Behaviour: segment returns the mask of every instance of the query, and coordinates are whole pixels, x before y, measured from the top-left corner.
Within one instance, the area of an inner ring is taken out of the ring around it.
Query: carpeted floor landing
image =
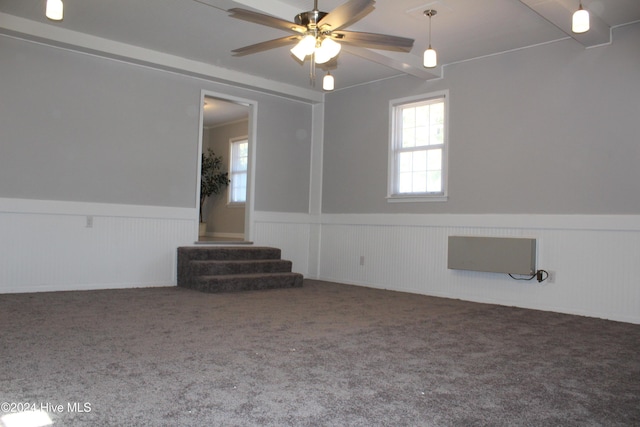
[[[178,287],[139,289],[0,295],[0,402],[11,403],[0,408],[0,426],[7,427],[18,409],[41,409],[55,426],[572,426],[640,426],[640,326],[596,319],[460,301],[307,280],[302,288],[223,294],[207,294]]]

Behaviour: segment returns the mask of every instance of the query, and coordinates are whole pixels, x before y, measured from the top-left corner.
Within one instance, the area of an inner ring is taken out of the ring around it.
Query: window
[[[230,179],[229,204],[244,204],[246,201],[247,177],[248,157],[248,141],[247,137],[243,137],[230,140]]]
[[[447,157],[447,92],[440,92],[418,97],[414,97],[391,101],[390,105],[391,125],[389,159],[388,201],[392,202],[401,201],[445,201],[447,196],[446,189],[447,177],[446,173]]]

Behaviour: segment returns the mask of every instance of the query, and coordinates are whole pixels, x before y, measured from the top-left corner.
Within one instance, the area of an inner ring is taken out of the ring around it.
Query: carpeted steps
[[[178,273],[177,282],[178,286],[199,290],[205,292],[227,292],[281,288],[302,287],[303,275],[291,272],[292,266],[291,261],[281,259],[281,250],[277,248],[248,246],[206,247],[178,247]]]

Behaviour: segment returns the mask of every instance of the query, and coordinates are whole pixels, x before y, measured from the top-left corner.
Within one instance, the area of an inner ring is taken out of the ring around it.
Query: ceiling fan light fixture
[[[328,50],[331,57],[332,58],[338,55],[341,50],[341,45],[329,37],[326,37],[322,42],[321,47],[322,49],[326,49]]]
[[[590,28],[590,19],[589,12],[583,8],[580,1],[579,9],[573,14],[572,21],[572,31],[575,33],[582,33],[587,32]]]
[[[315,37],[311,35],[306,35],[290,50],[293,55],[297,57],[300,61],[304,61],[307,55],[313,54],[315,49],[316,41]]]
[[[63,19],[63,4],[62,0],[47,0],[45,14],[48,19],[56,21],[59,21]]]
[[[334,77],[329,73],[331,72],[327,72],[323,79],[323,90],[328,91],[333,91],[335,87],[335,82]]]
[[[425,50],[424,55],[423,62],[423,66],[427,68],[432,68],[437,66],[437,55],[436,51],[432,48],[431,43],[431,20],[432,16],[436,15],[437,11],[432,9],[424,10],[424,15],[429,17],[429,46],[427,50]]]
[[[330,38],[329,37],[325,37],[320,44],[320,46],[315,49],[315,62],[318,64],[323,64],[327,62],[336,56],[337,56],[341,49],[341,45]]]
[[[296,44],[289,52],[302,64],[309,60],[309,81],[311,86],[316,87],[316,65],[325,63],[336,57],[341,52],[341,42],[347,43],[351,46],[397,51],[408,52],[413,48],[414,40],[407,38],[375,33],[367,33],[345,30],[347,26],[362,18],[374,9],[375,0],[348,0],[335,8],[330,12],[323,12],[318,7],[318,0],[314,0],[314,10],[299,13],[292,22],[269,15],[242,8],[232,8],[228,10],[231,17],[286,31],[294,34],[232,50],[235,57],[260,52],[290,44]],[[331,82],[333,77],[329,75],[326,79],[328,87],[332,86]],[[326,66],[321,67],[326,70]]]

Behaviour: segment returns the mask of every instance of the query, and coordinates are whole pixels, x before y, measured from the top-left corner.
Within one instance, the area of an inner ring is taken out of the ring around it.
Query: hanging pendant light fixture
[[[48,19],[52,20],[59,21],[63,19],[63,4],[62,0],[47,0],[45,14]]]
[[[590,19],[589,12],[583,8],[581,0],[579,4],[579,9],[573,14],[572,21],[572,31],[575,33],[582,33],[587,32],[590,28]]]
[[[434,68],[437,64],[437,55],[436,51],[432,48],[431,43],[431,20],[432,16],[436,15],[437,11],[435,10],[429,9],[424,11],[424,15],[429,17],[429,45],[427,50],[425,50],[424,55],[423,63],[424,67],[429,68]]]
[[[326,91],[330,91],[334,90],[335,86],[335,84],[334,77],[329,73],[331,72],[327,72],[323,79],[323,89]]]

